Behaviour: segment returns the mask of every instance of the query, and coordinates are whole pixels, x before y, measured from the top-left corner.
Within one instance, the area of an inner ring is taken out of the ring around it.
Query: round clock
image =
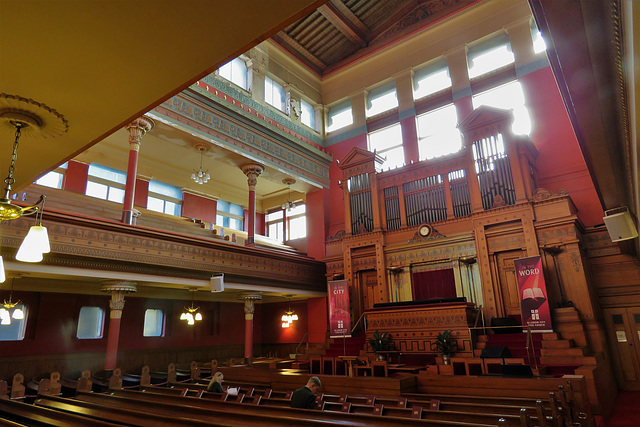
[[[431,225],[425,224],[419,227],[418,231],[421,237],[426,237],[430,235],[432,231]]]

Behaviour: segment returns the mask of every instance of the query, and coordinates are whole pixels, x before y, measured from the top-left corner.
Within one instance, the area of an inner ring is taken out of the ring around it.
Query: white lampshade
[[[195,314],[195,320],[197,321],[201,321],[203,317],[202,318],[202,314],[198,312],[198,313]]]
[[[193,173],[192,172],[191,179],[195,181],[196,179],[196,175],[197,174]]]
[[[4,266],[3,259],[1,255],[0,257],[0,283],[4,283],[6,279],[5,271]]]
[[[20,320],[24,319],[24,313],[22,309],[18,308],[16,308],[13,313],[12,316],[13,319]]]
[[[180,317],[180,320],[187,320],[187,313],[185,312],[183,312]]]
[[[298,320],[298,318],[297,314],[293,314],[291,318],[293,319],[291,320]]]
[[[289,328],[290,326],[291,325],[287,322],[283,322],[282,324],[282,328]]]
[[[11,323],[10,315],[8,311],[4,308],[0,308],[0,325],[10,325]]]
[[[24,262],[39,262],[43,260],[43,253],[50,253],[50,247],[48,235],[46,227],[38,225],[31,227],[27,235],[21,245],[16,255],[16,260]]]

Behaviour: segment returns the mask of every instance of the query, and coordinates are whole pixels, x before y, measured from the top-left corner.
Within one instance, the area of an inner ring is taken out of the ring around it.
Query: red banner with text
[[[330,324],[330,338],[345,337],[351,337],[351,331],[350,307],[349,298],[349,289],[347,280],[328,281],[329,320]]]
[[[530,327],[532,332],[552,332],[551,317],[545,281],[543,273],[541,256],[534,256],[515,260],[515,270],[517,278],[522,320],[522,325]]]

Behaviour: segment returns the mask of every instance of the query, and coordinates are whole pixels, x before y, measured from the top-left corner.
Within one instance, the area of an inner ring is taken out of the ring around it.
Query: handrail
[[[305,338],[307,338],[306,349],[308,355],[308,347],[309,343],[308,336],[308,332],[306,332],[302,338],[300,342],[296,348],[295,352],[296,356],[301,353],[298,352],[298,351],[300,347],[303,343]]]
[[[356,328],[365,315],[366,313],[363,312],[358,320],[354,325],[351,330],[351,333],[353,333]],[[365,332],[366,330],[366,324],[365,326]]]

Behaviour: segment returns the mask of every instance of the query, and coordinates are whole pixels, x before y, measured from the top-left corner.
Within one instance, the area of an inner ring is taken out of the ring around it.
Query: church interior
[[[231,384],[251,381],[273,390],[298,388],[312,373],[322,378],[324,391],[404,396],[404,405],[417,394],[454,389],[531,397],[570,381],[584,426],[612,413],[617,393],[640,391],[640,272],[637,217],[640,207],[637,98],[639,5],[627,0],[288,0],[115,2],[11,0],[0,2],[0,174],[8,170],[0,210],[0,378],[0,395],[34,382],[44,374],[75,382],[94,374],[169,372],[181,369],[212,374],[216,364]],[[347,406],[326,400],[326,420],[371,424]],[[47,244],[25,247],[37,233],[47,235]],[[257,406],[242,416],[273,418]],[[389,415],[389,425],[402,425],[401,415]]]

